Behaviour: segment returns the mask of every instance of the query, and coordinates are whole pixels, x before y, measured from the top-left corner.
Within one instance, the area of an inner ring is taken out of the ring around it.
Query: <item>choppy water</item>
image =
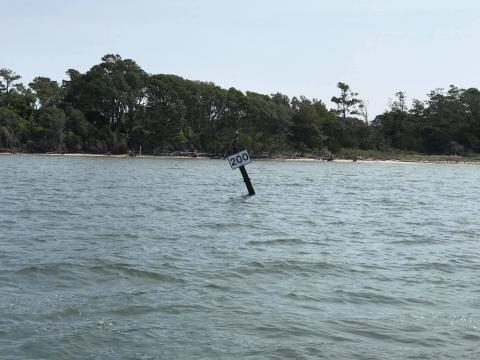
[[[247,167],[258,195],[244,198],[245,189],[238,171],[230,171],[227,161],[197,160],[134,159],[0,155],[0,359],[480,359],[480,165],[382,164],[258,161]]]

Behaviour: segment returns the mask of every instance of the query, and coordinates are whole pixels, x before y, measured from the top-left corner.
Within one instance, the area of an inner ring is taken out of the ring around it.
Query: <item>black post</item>
[[[241,172],[243,179],[248,191],[249,195],[255,195],[255,191],[254,190],[247,172],[244,166],[243,165],[239,167],[239,168]],[[232,153],[233,154],[238,152],[237,141],[238,143],[238,131],[235,131],[235,134],[232,142],[230,145]],[[225,153],[224,157],[225,159],[227,153],[225,150]]]
[[[247,172],[244,166],[243,165],[239,167],[240,170],[244,181],[248,191],[249,195],[255,195],[255,191],[254,190]]]

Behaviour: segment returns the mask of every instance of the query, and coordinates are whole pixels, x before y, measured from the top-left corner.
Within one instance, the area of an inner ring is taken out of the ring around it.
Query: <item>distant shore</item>
[[[469,157],[449,155],[429,155],[417,154],[388,157],[386,153],[379,157],[361,157],[329,156],[331,157],[309,155],[305,156],[300,155],[296,156],[282,155],[266,155],[258,156],[252,155],[252,160],[297,161],[303,161],[308,162],[313,161],[343,163],[384,163],[388,164],[411,163],[427,163],[450,164],[480,164],[480,156],[475,156]],[[2,151],[0,155],[8,155],[17,154],[51,156],[86,157],[101,157],[128,158],[191,159],[223,159],[223,157],[218,155],[204,153],[186,152],[173,152],[169,153],[137,155],[121,154],[104,154],[82,153],[21,153]]]

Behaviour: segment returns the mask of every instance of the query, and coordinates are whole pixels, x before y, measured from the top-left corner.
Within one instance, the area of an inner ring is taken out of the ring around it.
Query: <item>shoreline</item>
[[[432,155],[416,155],[409,158],[407,155],[405,159],[391,158],[382,159],[378,158],[360,158],[356,159],[348,158],[341,158],[327,159],[319,157],[296,157],[280,156],[258,157],[252,156],[253,161],[275,161],[298,162],[322,162],[345,163],[371,163],[394,164],[480,164],[480,158],[473,158],[471,159],[464,157]],[[0,155],[30,155],[51,156],[84,157],[100,157],[154,159],[165,159],[216,160],[224,160],[223,158],[214,156],[207,154],[182,154],[170,153],[151,155],[140,155],[130,156],[127,154],[103,154],[81,153],[26,153],[0,152]]]

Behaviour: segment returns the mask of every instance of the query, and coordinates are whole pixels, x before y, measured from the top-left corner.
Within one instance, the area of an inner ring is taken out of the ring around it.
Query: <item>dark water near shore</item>
[[[0,155],[0,359],[480,359],[480,165],[340,163],[257,161],[247,167],[258,195],[248,198],[238,170],[230,171],[227,161],[65,157]]]

